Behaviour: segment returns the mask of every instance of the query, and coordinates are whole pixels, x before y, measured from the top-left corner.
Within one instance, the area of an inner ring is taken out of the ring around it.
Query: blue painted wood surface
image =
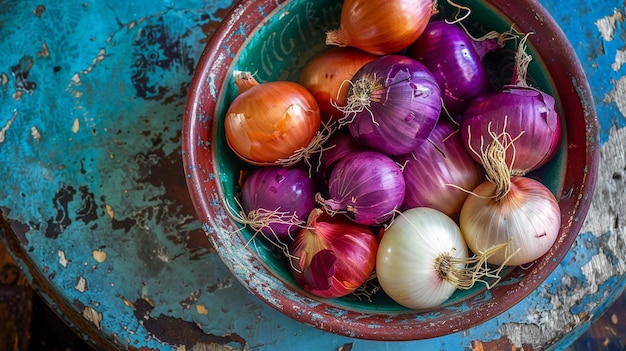
[[[0,234],[33,284],[49,303],[85,336],[102,348],[180,350],[210,345],[218,350],[344,349],[361,350],[499,350],[523,347],[527,350],[564,349],[590,325],[622,291],[626,284],[625,212],[626,76],[626,45],[625,4],[617,0],[605,1],[576,0],[565,6],[557,0],[540,0],[566,32],[588,76],[599,116],[602,154],[597,190],[580,237],[560,266],[536,291],[511,310],[475,328],[436,339],[396,343],[357,340],[329,334],[291,320],[260,302],[232,277],[204,237],[188,199],[181,162],[180,127],[187,88],[206,39],[226,14],[232,1],[87,1],[76,2],[28,1],[0,3],[0,159],[3,181],[0,191],[0,208],[3,218]]]

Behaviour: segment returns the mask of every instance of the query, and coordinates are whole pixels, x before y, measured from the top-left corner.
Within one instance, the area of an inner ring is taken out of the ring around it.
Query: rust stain
[[[134,310],[136,310],[136,308],[132,301],[131,301],[120,295],[121,296],[117,296],[123,301],[123,303]]]
[[[202,24],[201,27],[202,32],[207,36],[201,40],[200,43],[207,43],[208,39],[216,30],[220,26],[221,21],[211,20],[209,16],[205,14],[206,20],[209,19],[206,23]],[[225,18],[229,11],[230,7],[226,8],[215,11],[214,16],[217,18]],[[205,18],[201,18],[204,20]]]
[[[196,304],[196,310],[198,313],[199,314],[204,315],[208,315],[208,311],[207,307],[202,304]]]
[[[353,343],[347,343],[339,347],[338,351],[351,351],[353,346]]]
[[[42,46],[42,50],[37,53],[37,56],[40,57],[48,57],[49,55],[49,50],[46,42],[43,42]]]
[[[147,296],[143,298],[151,307],[155,307],[155,303],[154,302],[151,298],[150,296]]]
[[[109,204],[106,204],[105,207],[106,211],[109,216],[109,217],[113,219],[114,217],[114,212],[112,208]]]
[[[481,341],[474,341],[472,344],[472,351],[484,351],[483,344]]]
[[[34,15],[38,17],[42,17],[41,16],[45,11],[46,9],[44,5],[37,5],[33,11]]]

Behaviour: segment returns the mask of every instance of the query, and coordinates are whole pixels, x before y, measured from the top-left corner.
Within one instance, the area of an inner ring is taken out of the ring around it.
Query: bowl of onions
[[[413,340],[436,337],[464,330],[494,317],[513,306],[539,286],[559,264],[576,239],[589,206],[596,178],[599,154],[595,108],[583,70],[570,43],[550,15],[535,0],[317,0],[239,0],[206,45],[190,86],[182,127],[183,163],[190,195],[206,235],[232,274],[256,297],[294,319],[332,333],[372,340]]]

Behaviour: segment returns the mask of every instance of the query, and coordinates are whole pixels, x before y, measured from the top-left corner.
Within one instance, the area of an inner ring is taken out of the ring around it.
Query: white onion
[[[406,307],[418,309],[429,308],[442,304],[454,293],[458,286],[454,281],[460,278],[455,274],[461,271],[465,271],[465,262],[468,258],[468,250],[458,226],[448,216],[434,209],[422,207],[407,210],[398,216],[386,230],[380,243],[377,255],[376,272],[381,287],[389,297],[398,303]],[[448,260],[452,258],[454,262],[447,268],[438,268],[437,262],[443,259]],[[447,278],[443,276],[447,271],[451,276]]]
[[[496,185],[488,181],[478,186],[466,200],[462,208],[459,221],[466,242],[471,250],[476,253],[487,250],[495,245],[510,242],[509,247],[496,253],[488,259],[489,263],[495,264],[520,265],[530,263],[545,254],[551,248],[555,241],[561,225],[561,218],[559,206],[553,194],[542,183],[530,178],[518,176],[510,177],[510,187],[507,193],[501,198],[496,197],[497,189]]]

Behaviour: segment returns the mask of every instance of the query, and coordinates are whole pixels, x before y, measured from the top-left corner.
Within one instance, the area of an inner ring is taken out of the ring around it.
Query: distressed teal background
[[[181,161],[180,136],[181,120],[189,82],[207,38],[226,14],[232,1],[17,1],[0,1],[0,170],[2,174],[0,209],[8,224],[0,228],[1,238],[13,249],[20,265],[47,301],[79,326],[85,335],[97,332],[99,341],[125,348],[177,350],[203,344],[251,350],[301,349],[313,342],[317,350],[337,350],[341,345],[352,344],[353,350],[471,349],[473,342],[496,343],[515,333],[506,328],[543,331],[531,318],[541,319],[569,295],[569,312],[581,320],[564,323],[575,330],[555,330],[543,340],[554,340],[553,349],[566,348],[619,294],[625,286],[623,258],[614,254],[621,252],[606,243],[624,246],[622,224],[604,232],[584,232],[556,272],[534,293],[510,311],[471,330],[436,339],[402,343],[377,343],[327,334],[287,318],[258,301],[231,276],[206,241],[187,198]],[[565,6],[556,0],[541,0],[569,37],[588,76],[600,120],[602,144],[608,143],[612,132],[626,127],[626,117],[620,108],[618,82],[625,77],[626,67],[612,68],[617,51],[625,49],[626,32],[623,21],[617,21],[614,41],[604,40],[594,22],[617,11],[626,12],[626,5],[619,1],[572,1]],[[603,253],[615,267],[613,274],[600,282],[594,292],[582,271],[598,253]]]

